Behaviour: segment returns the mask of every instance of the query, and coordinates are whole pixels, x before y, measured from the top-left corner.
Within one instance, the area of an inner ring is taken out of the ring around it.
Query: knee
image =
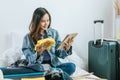
[[[73,63],[69,63],[69,67],[71,74],[70,75],[74,73],[76,69],[76,65]]]

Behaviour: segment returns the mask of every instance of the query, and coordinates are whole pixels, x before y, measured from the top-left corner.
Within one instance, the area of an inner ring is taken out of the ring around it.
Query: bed
[[[21,33],[12,32],[9,34],[9,38],[11,38],[8,40],[12,40],[9,42],[11,43],[6,45],[10,45],[12,46],[8,48],[1,54],[0,61],[0,67],[6,67],[18,60],[20,59],[24,59],[25,58],[21,50],[22,43],[23,37],[25,34]],[[77,54],[73,49],[73,54],[69,56],[64,59],[60,59],[61,62],[71,62],[75,63],[76,67],[76,71],[75,72],[72,76],[74,80],[101,80],[101,79],[93,75],[93,73],[88,73],[85,69],[84,71],[86,64],[87,63],[84,63],[83,59],[77,55]],[[11,80],[9,79],[2,79],[5,80]],[[0,74],[1,77],[3,75],[1,74]]]

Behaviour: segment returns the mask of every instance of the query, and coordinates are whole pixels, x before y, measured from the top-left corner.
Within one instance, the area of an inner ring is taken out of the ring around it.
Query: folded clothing
[[[45,77],[41,77],[39,78],[23,78],[20,80],[45,80]]]
[[[47,49],[48,50],[50,50],[53,44],[55,44],[55,40],[52,38],[46,38],[44,39],[38,40],[36,45],[35,46],[34,50],[36,51],[42,46],[48,46]]]
[[[51,71],[46,73],[47,72],[34,72],[30,73],[32,72],[28,73],[22,73],[26,71],[25,70],[18,68],[20,69],[19,72],[20,73],[16,73],[15,70],[11,69],[7,69],[6,68],[2,69],[4,73],[4,70],[8,70],[10,72],[15,72],[16,74],[6,74],[2,73],[4,74],[4,78],[15,79],[24,79],[22,80],[28,79],[29,80],[30,79],[31,80],[31,78],[34,80],[35,77],[35,80],[39,80],[37,79],[42,80],[39,78],[43,78],[41,79],[44,80],[45,77],[45,80],[73,80],[68,74],[64,72],[59,68],[52,68],[52,70]],[[31,71],[30,68],[29,70]]]

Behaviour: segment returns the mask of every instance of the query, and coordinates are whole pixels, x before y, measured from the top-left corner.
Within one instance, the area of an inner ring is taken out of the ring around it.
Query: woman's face
[[[50,15],[46,14],[41,18],[39,26],[41,30],[46,30],[48,27],[50,23],[49,16]]]

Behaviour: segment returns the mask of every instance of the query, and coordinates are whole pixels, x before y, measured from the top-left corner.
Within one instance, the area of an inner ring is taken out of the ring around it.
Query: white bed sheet
[[[72,76],[74,80],[104,80],[96,76],[92,73],[90,73],[83,69],[77,67],[76,70],[76,71]]]

